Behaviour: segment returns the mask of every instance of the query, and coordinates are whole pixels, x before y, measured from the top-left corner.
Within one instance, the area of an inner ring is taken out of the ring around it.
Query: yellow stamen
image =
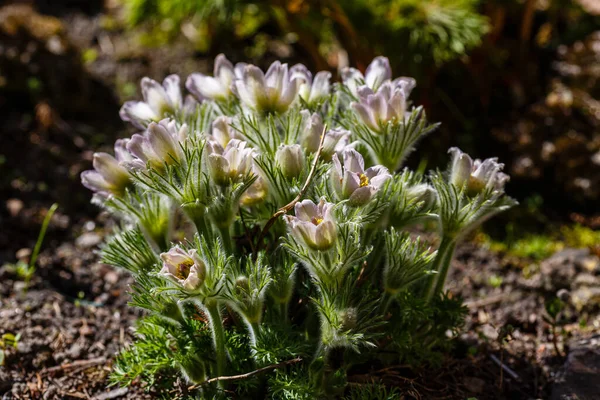
[[[317,217],[313,217],[311,222],[315,225],[319,225],[323,220],[323,218]]]
[[[369,179],[365,174],[361,174],[359,175],[360,181],[360,187],[363,187],[369,185]]]
[[[180,263],[177,267],[176,276],[179,279],[186,279],[189,275],[191,267],[192,266],[194,265],[194,262],[191,260]]]

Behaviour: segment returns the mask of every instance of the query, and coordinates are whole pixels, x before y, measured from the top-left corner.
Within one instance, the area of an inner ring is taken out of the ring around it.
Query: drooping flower
[[[112,195],[120,196],[124,193],[126,188],[132,185],[131,177],[128,172],[120,163],[123,162],[131,161],[132,157],[126,149],[128,139],[120,139],[115,142],[115,156],[101,152],[93,154],[93,166],[94,170],[85,171],[81,173],[81,180],[83,185],[89,189],[94,191],[105,197]]]
[[[375,92],[367,86],[362,86],[358,88],[358,93],[359,101],[351,103],[352,107],[361,121],[364,124],[374,131],[380,131],[384,126],[390,122],[403,122],[407,109],[407,100],[413,87],[408,80],[401,80],[397,82],[386,82]]]
[[[232,96],[232,85],[237,75],[241,78],[241,71],[246,64],[238,64],[234,67],[232,63],[221,53],[215,59],[213,77],[198,73],[193,73],[187,78],[185,86],[200,102],[206,99],[218,101],[226,100]]]
[[[328,203],[322,198],[318,205],[309,200],[305,200],[295,204],[295,216],[291,216],[287,215],[285,218],[291,233],[296,239],[302,241],[311,249],[324,251],[330,248],[334,245],[337,238],[337,228],[333,216],[334,203]]]
[[[281,144],[276,152],[275,159],[277,164],[282,171],[283,175],[288,179],[297,178],[301,173],[304,167],[304,153],[302,147],[298,144],[289,145]]]
[[[340,198],[349,200],[349,204],[356,206],[360,206],[366,204],[391,176],[387,168],[377,165],[364,170],[364,160],[361,154],[353,149],[348,149],[343,152],[344,163],[343,167],[336,153],[333,156],[333,167],[331,171],[331,180],[333,188]]]
[[[194,249],[187,251],[175,246],[165,253],[159,254],[163,262],[163,266],[159,274],[169,279],[182,288],[189,291],[193,291],[199,288],[204,282],[207,272],[206,264],[202,261]]]
[[[247,148],[247,142],[236,139],[232,139],[225,148],[221,154],[216,146],[209,150],[208,163],[211,175],[217,184],[222,185],[228,185],[242,180],[247,176],[252,173],[253,161],[254,152],[252,148]]]
[[[242,76],[238,78],[234,81],[234,88],[242,104],[251,109],[261,113],[276,112],[281,113],[286,111],[294,100],[297,93],[297,86],[295,80],[290,77],[287,64],[282,64],[278,61],[274,61],[265,74],[261,69],[253,65],[246,65],[243,70]]]
[[[131,169],[145,169],[147,165],[157,170],[163,169],[165,164],[171,165],[182,160],[183,156],[181,145],[186,139],[188,135],[188,128],[186,124],[181,125],[178,129],[176,121],[167,119],[163,119],[159,123],[151,122],[143,134],[134,134],[131,139],[127,144],[127,150],[136,158],[122,164]]]
[[[451,147],[448,152],[452,154],[452,159],[449,178],[450,183],[460,188],[466,185],[467,193],[474,195],[485,190],[490,190],[503,193],[505,184],[509,181],[510,177],[506,174],[502,172],[504,164],[498,162],[498,158],[490,158],[483,160],[477,159],[473,160],[468,154],[464,153],[456,147]]]
[[[298,94],[307,104],[312,105],[317,104],[328,96],[330,91],[330,85],[331,73],[327,71],[320,71],[315,75],[314,80],[311,72],[302,64],[297,64],[290,69],[290,76],[293,81],[295,78],[298,89]]]
[[[321,116],[315,113],[306,118],[306,125],[302,133],[301,142],[302,146],[309,152],[313,153],[317,153],[324,127]],[[323,148],[321,154],[323,159],[328,161],[334,153],[341,153],[342,150],[348,146],[351,132],[347,130],[339,127],[327,131],[323,144]]]
[[[164,80],[162,85],[150,78],[144,77],[141,82],[143,101],[129,101],[124,104],[120,111],[120,115],[123,120],[131,123],[138,128],[143,129],[147,126],[149,122],[162,120],[167,114],[173,114],[182,108],[183,104],[182,95],[180,87],[180,78],[176,75],[169,75]]]

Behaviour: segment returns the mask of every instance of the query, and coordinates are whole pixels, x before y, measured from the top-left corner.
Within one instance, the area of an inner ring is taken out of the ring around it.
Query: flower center
[[[317,217],[313,217],[311,220],[311,222],[315,225],[319,225],[323,220],[323,218]]]
[[[361,174],[359,175],[360,181],[360,187],[363,187],[369,185],[369,179],[365,174]]]
[[[190,271],[191,268],[194,264],[193,260],[189,260],[181,263],[177,265],[176,273],[175,276],[179,279],[187,279],[189,275]]]

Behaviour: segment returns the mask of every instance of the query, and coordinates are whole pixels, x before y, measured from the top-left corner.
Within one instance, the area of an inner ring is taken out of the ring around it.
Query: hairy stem
[[[228,227],[218,227],[219,231],[225,251],[229,254],[233,254],[233,248],[234,248],[230,230],[230,226],[226,226]]]
[[[456,245],[456,242],[455,238],[444,235],[437,251],[437,254],[431,269],[438,272],[430,277],[426,292],[426,299],[429,303],[433,297],[438,295],[443,290]]]
[[[206,309],[209,315],[213,337],[213,343],[215,348],[216,354],[217,371],[216,372],[217,376],[223,376],[225,370],[226,354],[224,330],[222,322],[221,315],[218,304],[215,300],[206,305]],[[223,388],[223,383],[219,381],[219,386]]]

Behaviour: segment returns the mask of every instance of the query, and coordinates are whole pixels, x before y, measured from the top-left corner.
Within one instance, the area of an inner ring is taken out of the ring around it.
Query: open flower
[[[299,144],[287,145],[281,144],[278,149],[275,156],[275,159],[284,176],[289,179],[297,178],[301,173],[304,167],[304,153],[302,148]]]
[[[375,131],[380,131],[388,122],[403,122],[407,109],[407,99],[414,85],[411,85],[409,80],[400,80],[396,82],[385,82],[375,93],[369,86],[362,86],[358,88],[358,93],[359,101],[351,103],[352,107],[361,121],[371,129]]]
[[[391,79],[392,72],[389,61],[387,57],[377,56],[370,64],[367,68],[364,76],[358,69],[345,67],[342,71],[341,74],[343,82],[355,96],[358,96],[358,89],[360,85],[365,85],[374,91],[377,91],[380,86]]]
[[[459,188],[466,185],[467,193],[471,195],[475,195],[485,190],[490,190],[503,193],[505,184],[509,181],[510,177],[506,174],[502,172],[504,164],[497,162],[497,158],[489,158],[482,161],[478,159],[473,160],[468,154],[464,153],[456,147],[451,147],[448,152],[452,154],[452,159],[449,178],[451,183]]]
[[[317,153],[324,127],[321,116],[315,113],[306,119],[306,125],[302,133],[301,142],[302,146],[308,151],[312,153]],[[348,146],[351,132],[347,130],[339,127],[327,131],[323,144],[323,148],[321,153],[324,160],[330,160],[332,155],[335,153],[339,153]]]
[[[131,161],[132,157],[126,149],[128,139],[120,139],[115,142],[115,156],[101,152],[93,154],[93,170],[84,171],[81,175],[82,184],[89,189],[105,197],[112,195],[120,196],[124,193],[126,188],[132,184],[129,172],[119,163],[124,162]]]
[[[327,71],[318,72],[313,79],[312,73],[302,64],[297,64],[290,69],[290,76],[293,81],[295,78],[298,89],[298,94],[307,104],[312,105],[317,104],[328,96],[330,91],[330,85],[331,73]]]
[[[137,128],[143,129],[152,121],[158,121],[165,117],[165,114],[172,114],[182,108],[182,95],[180,87],[180,78],[176,75],[169,75],[164,80],[162,85],[150,78],[144,77],[141,82],[143,101],[129,101],[124,104],[120,111],[120,115],[123,120],[130,122]]]
[[[295,216],[291,216],[287,215],[285,218],[291,233],[295,238],[304,242],[311,249],[324,251],[332,247],[337,239],[337,228],[332,214],[334,205],[333,203],[328,203],[322,198],[318,205],[309,200],[305,200],[295,204]]]
[[[127,150],[136,158],[122,164],[131,169],[145,169],[147,165],[155,169],[159,170],[163,169],[165,164],[170,165],[182,160],[183,154],[181,143],[184,142],[188,134],[188,129],[185,123],[179,128],[174,120],[165,119],[157,123],[151,122],[143,134],[135,134],[127,144]]]
[[[278,61],[274,61],[265,74],[261,69],[253,65],[246,65],[243,70],[241,77],[236,79],[234,83],[235,90],[242,104],[251,109],[261,113],[276,112],[282,113],[286,111],[295,98],[297,93],[297,86],[294,79],[290,78],[287,64],[282,64]]]
[[[247,176],[252,173],[253,161],[253,149],[246,147],[247,143],[237,139],[232,139],[225,148],[221,154],[217,146],[209,148],[208,163],[211,175],[217,184],[222,185],[228,185],[242,180]]]
[[[187,251],[175,246],[167,252],[159,255],[163,262],[163,266],[159,274],[169,279],[182,288],[189,291],[193,291],[199,288],[204,282],[206,276],[207,270],[206,264],[202,261],[194,249]]]
[[[218,101],[226,100],[232,96],[232,85],[236,77],[236,71],[241,76],[241,70],[245,64],[239,64],[235,67],[223,54],[219,54],[215,59],[213,77],[198,73],[193,73],[187,78],[185,86],[199,101],[206,99]]]
[[[364,170],[364,160],[361,154],[353,149],[348,149],[343,152],[344,163],[342,167],[337,154],[333,154],[333,166],[331,173],[332,186],[340,198],[344,199],[348,199],[350,204],[354,206],[360,206],[366,204],[379,189],[384,185],[387,180],[391,178],[387,168],[377,165]]]

